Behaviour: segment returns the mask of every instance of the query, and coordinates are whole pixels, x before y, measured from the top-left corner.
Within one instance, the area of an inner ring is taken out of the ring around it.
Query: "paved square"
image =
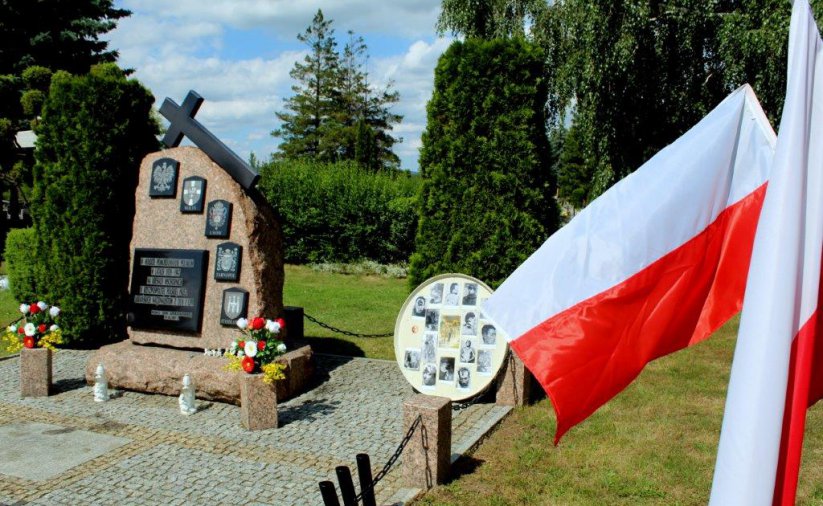
[[[74,467],[106,453],[129,442],[127,438],[117,437],[50,424],[32,422],[30,423],[14,423],[0,426],[0,474],[38,481],[48,480]]]

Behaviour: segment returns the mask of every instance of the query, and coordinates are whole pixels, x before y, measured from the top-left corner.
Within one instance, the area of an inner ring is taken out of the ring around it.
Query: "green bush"
[[[387,264],[407,261],[412,248],[416,223],[415,198],[419,185],[419,179],[404,172],[370,172],[353,163],[326,164],[308,161],[274,161],[261,167],[260,189],[280,216],[283,229],[285,256],[286,262],[299,264],[314,262],[354,262],[365,259]]]
[[[464,42],[456,42],[441,56],[435,71],[433,96],[427,107],[427,126],[422,138],[420,169],[423,180],[420,203],[420,216],[414,253],[410,261],[409,280],[411,287],[434,275],[449,272],[461,272],[475,276],[493,286],[498,285],[557,228],[557,208],[554,199],[555,183],[551,168],[552,158],[546,131],[544,108],[547,95],[542,54],[527,42],[517,39],[485,41],[470,39]]]
[[[39,125],[31,209],[36,237],[38,267],[36,283],[42,298],[63,308],[61,319],[66,343],[92,345],[124,337],[129,271],[129,248],[134,210],[134,195],[139,165],[144,155],[159,148],[156,138],[157,126],[151,114],[153,95],[137,81],[127,79],[122,71],[113,64],[94,66],[88,75],[74,76],[62,71],[54,75]]]
[[[31,301],[39,298],[35,284],[36,255],[34,253],[35,240],[36,236],[33,227],[23,229],[12,229],[7,235],[4,254],[10,290],[17,301]]]

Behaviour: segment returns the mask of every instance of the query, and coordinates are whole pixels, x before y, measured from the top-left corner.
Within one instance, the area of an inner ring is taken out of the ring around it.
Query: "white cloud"
[[[159,106],[165,97],[181,102],[191,88],[207,99],[196,118],[245,159],[252,150],[263,160],[273,153],[280,141],[268,134],[279,126],[274,112],[283,109],[283,97],[292,96],[290,72],[296,62],[304,57],[306,51],[285,51],[267,41],[258,47],[242,47],[243,58],[231,57],[239,48],[224,47],[228,29],[264,27],[283,31],[289,41],[306,26],[318,7],[335,20],[335,27],[353,28],[368,41],[377,34],[399,35],[413,33],[431,37],[440,0],[384,2],[372,0],[344,0],[335,2],[266,0],[197,2],[186,0],[172,2],[156,0],[123,0],[117,6],[133,10],[132,16],[121,20],[117,29],[109,34],[110,47],[120,50],[120,66],[135,69],[135,77],[152,90]],[[392,81],[401,98],[392,110],[405,117],[392,133],[404,140],[394,148],[405,168],[416,170],[420,136],[426,124],[425,106],[431,95],[434,68],[439,57],[450,43],[449,39],[420,40],[416,35],[393,56],[371,59],[369,66],[371,80],[380,88]]]
[[[210,0],[206,2],[199,0],[122,0],[122,6],[135,12],[153,12],[161,18],[175,17],[187,21],[192,20],[205,21],[242,29],[262,28],[289,39],[307,26],[318,9],[322,9],[326,18],[335,20],[335,28],[342,30],[350,29],[360,33],[374,33],[415,37],[431,34],[439,12],[440,0],[397,0],[390,2],[379,2],[372,0],[308,0],[302,1],[284,0]]]

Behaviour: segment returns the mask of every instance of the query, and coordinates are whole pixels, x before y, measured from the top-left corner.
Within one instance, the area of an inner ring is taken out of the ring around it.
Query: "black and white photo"
[[[492,374],[492,369],[491,365],[492,361],[492,350],[478,350],[477,357],[477,372],[480,374]]]
[[[439,323],[439,310],[435,309],[425,309],[425,326],[426,330],[431,331],[437,331]]]
[[[459,283],[454,282],[449,284],[449,290],[445,297],[445,305],[453,306],[457,306],[460,302],[459,297]]]
[[[443,297],[444,284],[441,281],[440,283],[436,283],[432,285],[430,293],[429,303],[434,305],[442,303]]]
[[[420,360],[420,349],[406,349],[404,357],[404,367],[407,369],[417,371],[415,370],[419,370]]]
[[[441,357],[440,362],[439,371],[438,381],[453,382],[454,378],[455,357]]]
[[[425,297],[421,296],[417,296],[415,300],[412,310],[412,317],[417,317],[421,318],[425,317],[426,308],[426,304]]]
[[[496,345],[496,329],[494,325],[490,324],[484,324],[481,329],[481,334],[482,344],[487,345]]]
[[[436,334],[430,333],[425,333],[423,338],[422,355],[422,361],[425,363],[435,363],[436,357]]]
[[[423,369],[422,374],[422,386],[428,386],[432,387],[435,385],[436,377],[436,372],[437,372],[435,364],[426,364]]]
[[[459,358],[461,363],[475,363],[476,353],[475,348],[473,345],[472,340],[468,339],[463,339],[460,347]]]
[[[474,312],[467,312],[464,317],[464,319],[461,331],[462,335],[477,336],[477,320],[476,316]]]
[[[457,372],[457,384],[458,388],[463,389],[470,389],[470,376],[471,376],[469,368],[465,367],[460,367]]]
[[[477,301],[477,289],[478,287],[476,283],[466,283],[464,286],[464,292],[462,302],[463,305],[472,306],[476,305]]]

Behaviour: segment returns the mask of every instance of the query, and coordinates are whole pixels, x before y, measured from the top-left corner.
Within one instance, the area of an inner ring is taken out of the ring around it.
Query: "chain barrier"
[[[341,329],[335,327],[320,321],[308,314],[304,313],[305,318],[321,327],[336,333],[338,333],[352,337],[369,338],[390,337],[394,335],[394,332],[379,334],[364,334],[356,333]]]
[[[487,394],[488,390],[485,390],[471,398],[465,401],[452,403],[452,411],[457,412],[461,411],[477,403]]]
[[[361,486],[361,491],[355,498],[356,502],[360,502],[364,493],[374,489],[378,482],[385,477],[399,458],[408,443],[411,439],[415,431],[422,422],[422,416],[418,415],[394,453],[379,472],[374,477],[371,484],[364,488],[362,483]]]

